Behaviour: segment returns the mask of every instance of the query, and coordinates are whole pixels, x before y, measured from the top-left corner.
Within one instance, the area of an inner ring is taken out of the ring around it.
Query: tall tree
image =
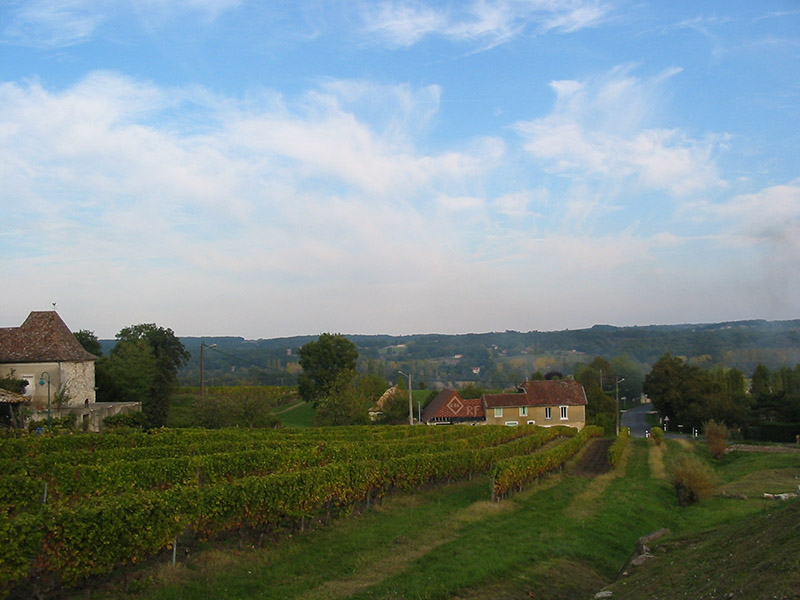
[[[156,376],[157,366],[152,350],[145,340],[136,340],[117,344],[110,355],[100,357],[95,365],[97,392],[97,401],[102,402],[142,402],[143,411],[149,404],[152,384]]]
[[[751,393],[755,398],[757,400],[768,397],[772,393],[771,386],[771,377],[769,369],[764,365],[760,363],[755,368],[751,380]]]
[[[144,344],[150,351],[153,369],[149,374],[147,398],[143,401],[142,408],[150,427],[160,427],[166,423],[169,406],[169,399],[177,382],[177,371],[188,361],[190,354],[171,329],[159,327],[155,324],[140,324],[124,328],[116,336],[118,341],[112,352],[112,356],[131,352],[131,345],[135,345],[140,349],[137,355],[141,356],[141,350]]]
[[[329,396],[336,386],[341,384],[341,373],[355,373],[356,363],[358,353],[354,344],[344,336],[340,334],[322,333],[316,341],[309,342],[299,349],[300,365],[303,370],[298,379],[300,396],[305,400],[312,403],[316,406],[320,398]]]
[[[369,423],[369,408],[374,404],[374,400],[367,395],[367,390],[359,387],[358,377],[355,370],[340,370],[335,380],[328,387],[326,393],[316,397],[316,403],[315,423],[322,426],[343,425],[363,425]]]
[[[73,334],[75,337],[85,350],[98,357],[102,356],[103,353],[101,345],[97,337],[93,331],[82,329]]]

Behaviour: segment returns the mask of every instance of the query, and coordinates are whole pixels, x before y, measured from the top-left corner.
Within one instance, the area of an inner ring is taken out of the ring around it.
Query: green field
[[[315,412],[312,404],[308,402],[300,401],[282,408],[271,413],[278,418],[284,427],[310,427],[314,425]]]
[[[665,527],[673,532],[658,543],[671,560],[649,563],[631,577],[611,586],[618,598],[798,598],[789,592],[800,590],[800,537],[797,501],[783,505],[762,499],[763,492],[792,491],[800,476],[800,453],[730,453],[714,465],[720,486],[717,495],[692,507],[680,508],[669,484],[661,477],[670,458],[695,449],[689,444],[672,440],[660,450],[644,439],[632,441],[616,473],[590,477],[574,475],[569,469],[499,503],[488,502],[486,476],[386,498],[381,505],[302,533],[275,537],[261,548],[241,548],[234,542],[211,544],[171,567],[167,559],[93,591],[95,598],[185,599],[216,597],[248,599],[425,598],[491,599],[518,598],[588,598],[612,582],[640,536]],[[741,576],[747,563],[760,567],[757,587],[747,586]],[[782,547],[757,546],[781,539]],[[701,445],[697,454],[706,456]]]

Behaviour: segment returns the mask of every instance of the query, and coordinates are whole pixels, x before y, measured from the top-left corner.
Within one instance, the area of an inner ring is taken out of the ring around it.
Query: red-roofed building
[[[482,399],[462,399],[456,390],[444,389],[430,402],[422,412],[421,421],[427,424],[454,424],[458,423],[481,424],[484,420],[484,412]]]
[[[542,381],[527,381],[520,385],[516,393],[485,394],[482,398],[486,424],[497,424],[513,426],[524,424],[532,424],[542,426],[564,425],[580,429],[585,426],[587,400],[582,384],[573,380],[546,380]]]

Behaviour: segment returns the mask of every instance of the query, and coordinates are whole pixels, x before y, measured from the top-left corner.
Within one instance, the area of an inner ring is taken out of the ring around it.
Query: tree
[[[116,344],[110,355],[101,357],[96,362],[95,367],[97,391],[97,401],[102,402],[141,402],[143,407],[148,403],[152,383],[156,376],[157,365],[151,349],[145,340],[138,340]]]
[[[341,374],[346,373],[355,374],[356,361],[358,357],[358,353],[354,344],[344,336],[340,334],[322,333],[318,340],[307,343],[299,349],[300,365],[303,370],[298,379],[300,396],[306,401],[312,402],[316,407],[320,398],[330,397],[336,385],[341,385]]]
[[[768,368],[760,362],[756,367],[752,375],[751,382],[751,393],[755,398],[757,400],[768,397],[772,393],[771,388],[771,376]]]
[[[28,385],[28,381],[26,380],[15,377],[15,371],[12,369],[10,373],[0,378],[0,388],[17,394],[22,395]]]
[[[464,399],[474,399],[481,398],[487,391],[481,385],[471,382],[463,386],[459,391],[459,395]]]
[[[177,382],[177,371],[189,360],[190,354],[171,329],[159,327],[155,324],[139,324],[122,329],[116,336],[118,341],[107,360],[101,358],[96,365],[98,392],[102,400],[140,401],[150,427],[160,427],[166,423],[170,397]]]
[[[363,389],[358,388],[356,370],[341,370],[335,381],[329,385],[325,394],[317,397],[315,424],[322,426],[345,425],[363,425],[369,422],[369,410],[374,403],[372,399],[366,395]]]
[[[82,329],[73,334],[85,350],[98,357],[103,355],[102,347],[97,337],[93,331]]]
[[[666,354],[655,363],[645,379],[644,390],[651,398],[655,407],[664,416],[668,416],[673,424],[699,428],[706,421],[713,420],[733,426],[741,426],[747,417],[747,399],[744,393],[744,377],[740,372],[733,370],[710,372],[689,364],[681,358]]]

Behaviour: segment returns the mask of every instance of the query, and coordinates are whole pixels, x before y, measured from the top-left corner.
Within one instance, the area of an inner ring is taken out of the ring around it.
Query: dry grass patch
[[[598,500],[611,482],[615,479],[625,474],[631,450],[630,442],[625,448],[616,467],[609,472],[596,476],[585,490],[580,494],[574,497],[572,501],[565,511],[566,516],[576,520],[584,520],[589,518],[596,514],[599,504]]]
[[[454,519],[457,523],[467,524],[479,521],[486,518],[511,512],[517,509],[518,505],[513,502],[494,502],[489,500],[476,502],[456,513]]]
[[[616,471],[612,471],[596,477],[582,493],[574,497],[572,501],[565,511],[565,515],[570,518],[577,520],[584,520],[593,516],[597,511],[599,505],[598,500],[611,481],[617,477]]]
[[[664,445],[651,444],[649,449],[648,456],[648,460],[651,476],[656,479],[666,479],[667,477],[664,461]]]

